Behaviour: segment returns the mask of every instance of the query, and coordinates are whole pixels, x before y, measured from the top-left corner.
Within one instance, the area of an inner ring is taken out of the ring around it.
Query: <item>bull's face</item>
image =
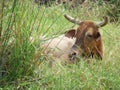
[[[76,20],[73,18],[69,16],[65,15],[65,16],[69,21],[73,22],[75,21],[78,25],[79,23],[79,28],[78,26],[77,30],[73,29],[68,31],[69,32],[66,32],[65,36],[73,38],[74,37],[76,38],[76,42],[75,43],[72,47],[70,52],[69,55],[70,60],[72,60],[78,56],[81,55],[85,55],[89,56],[95,54],[101,58],[102,58],[102,48],[101,35],[99,31],[99,27],[106,25],[107,21],[107,18],[104,19],[106,20],[102,22],[98,24],[97,24],[91,21],[80,21]]]

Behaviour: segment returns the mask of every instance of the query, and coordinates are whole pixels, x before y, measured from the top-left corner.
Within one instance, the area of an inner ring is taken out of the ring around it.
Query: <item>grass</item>
[[[119,35],[120,31],[119,30],[120,26],[119,23],[110,23],[104,27],[100,28],[103,39],[104,45],[104,56],[103,61],[99,61],[94,59],[90,59],[91,62],[89,64],[85,62],[83,58],[80,58],[80,62],[73,64],[69,64],[63,65],[57,62],[55,64],[52,68],[49,68],[49,61],[52,60],[52,57],[42,54],[42,47],[40,47],[43,41],[39,37],[44,35],[46,37],[51,39],[52,38],[62,34],[67,30],[76,26],[66,20],[63,16],[66,13],[78,18],[86,20],[87,19],[97,21],[101,19],[105,15],[105,11],[107,8],[107,6],[100,6],[96,4],[90,3],[87,7],[89,8],[81,8],[79,7],[73,10],[66,9],[61,5],[54,5],[50,7],[45,7],[44,5],[39,8],[34,4],[26,0],[25,1],[20,1],[15,0],[9,4],[4,10],[2,26],[3,30],[2,31],[2,46],[1,55],[2,61],[8,61],[3,70],[5,70],[4,76],[0,79],[1,83],[0,85],[1,89],[11,89],[21,89],[40,90],[44,89],[51,90],[103,90],[120,90],[120,66],[119,68],[120,58],[119,54],[120,52],[120,39]],[[32,35],[34,37],[34,41],[30,43],[29,39]],[[95,6],[97,8],[91,8]]]

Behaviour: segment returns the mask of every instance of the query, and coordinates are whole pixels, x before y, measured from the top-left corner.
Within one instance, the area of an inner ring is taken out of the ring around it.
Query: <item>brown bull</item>
[[[105,26],[108,22],[108,18],[106,17],[104,17],[104,21],[97,23],[95,23],[91,21],[81,21],[71,17],[72,16],[66,15],[63,16],[67,19],[67,20],[71,22],[79,25],[79,26],[76,30],[74,29],[70,30],[67,32],[66,32],[65,36],[72,38],[75,37],[76,39],[76,40],[70,51],[69,55],[68,55],[70,60],[72,60],[78,56],[86,56],[90,57],[88,56],[96,57],[96,56],[100,58],[101,60],[103,57],[103,48],[102,39],[99,29],[99,27],[101,27]]]

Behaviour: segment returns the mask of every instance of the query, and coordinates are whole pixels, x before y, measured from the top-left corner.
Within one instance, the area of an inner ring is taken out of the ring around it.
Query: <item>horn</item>
[[[105,26],[108,22],[108,18],[109,17],[105,16],[102,18],[105,20],[98,23],[96,23],[96,25],[98,28],[101,27]]]
[[[80,25],[80,24],[82,21],[76,19],[70,16],[65,14],[64,17],[69,21],[76,24]]]

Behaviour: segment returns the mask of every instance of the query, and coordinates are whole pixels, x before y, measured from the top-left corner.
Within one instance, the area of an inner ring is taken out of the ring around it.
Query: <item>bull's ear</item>
[[[101,35],[98,31],[95,37],[96,38],[96,42],[97,41],[101,39]]]
[[[65,36],[69,38],[77,37],[76,36],[77,31],[78,30],[72,29],[70,30],[66,32],[65,31]]]

